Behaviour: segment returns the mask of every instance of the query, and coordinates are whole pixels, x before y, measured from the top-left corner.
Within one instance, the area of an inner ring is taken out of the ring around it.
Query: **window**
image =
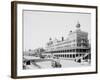
[[[65,56],[66,58],[66,53]]]
[[[69,57],[69,54],[66,56]]]
[[[69,52],[69,50],[66,51]]]
[[[72,50],[69,51],[72,52]]]
[[[78,57],[78,54],[76,54],[76,57]]]
[[[70,58],[72,58],[72,55],[70,53]]]
[[[73,58],[75,58],[75,54],[73,54]]]
[[[73,52],[75,52],[75,49],[73,49]]]

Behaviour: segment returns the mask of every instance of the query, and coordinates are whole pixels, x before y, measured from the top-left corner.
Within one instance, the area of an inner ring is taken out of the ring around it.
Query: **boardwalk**
[[[30,63],[32,64],[28,65],[28,69],[41,69],[54,68],[50,65],[52,65],[52,60],[48,59],[50,60],[36,61],[38,62],[32,62]],[[79,63],[72,60],[60,60],[60,64],[63,66],[60,68],[65,68],[74,67],[78,67],[89,66],[91,65],[87,62],[85,62]]]

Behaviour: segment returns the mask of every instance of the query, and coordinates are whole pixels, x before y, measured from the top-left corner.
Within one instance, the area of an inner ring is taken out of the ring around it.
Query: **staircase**
[[[87,53],[83,56],[75,58],[75,61],[78,62],[82,62],[86,60],[85,58],[89,55],[91,54],[89,53]]]

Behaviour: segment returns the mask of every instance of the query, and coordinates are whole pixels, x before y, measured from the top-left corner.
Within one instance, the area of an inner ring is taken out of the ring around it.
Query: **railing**
[[[75,58],[76,63],[78,60],[83,60],[83,58],[84,58],[90,54],[91,53],[87,53],[83,56]]]

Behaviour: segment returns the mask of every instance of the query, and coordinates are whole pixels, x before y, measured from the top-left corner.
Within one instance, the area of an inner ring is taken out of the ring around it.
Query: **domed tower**
[[[79,20],[76,26],[78,28],[80,28],[81,24],[80,26]]]
[[[76,30],[80,30],[81,24],[80,26],[79,20],[76,25]]]
[[[76,30],[74,31],[70,31],[69,35],[68,36],[68,40],[67,38],[68,42],[71,42],[67,45],[70,45],[70,48],[67,48],[73,51],[73,55],[74,54],[77,56],[75,57],[79,57],[83,55],[84,54],[89,52],[89,43],[88,36],[88,32],[82,31],[80,27],[81,27],[81,25],[78,21],[75,27],[76,27]]]
[[[76,24],[76,45],[77,43],[76,47],[77,47],[76,51],[77,53],[81,53],[84,54],[82,53],[87,53],[89,50],[89,43],[88,36],[88,32],[82,31],[80,28],[81,26],[79,22]],[[82,54],[80,54],[80,55],[81,55]]]

